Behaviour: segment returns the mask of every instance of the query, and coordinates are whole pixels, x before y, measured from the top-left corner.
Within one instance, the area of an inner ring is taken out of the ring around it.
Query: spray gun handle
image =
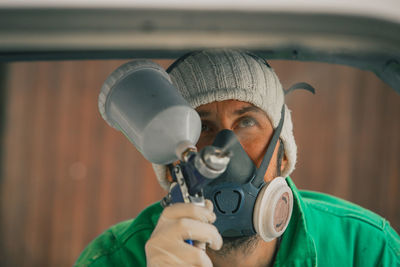
[[[198,153],[192,149],[180,150],[184,152],[177,154],[181,155],[181,163],[170,169],[176,183],[171,188],[167,198],[162,201],[165,203],[181,202],[188,203],[192,203],[201,206],[205,206],[205,200],[203,194],[203,187],[224,172],[230,160],[231,154],[216,147],[208,146]],[[191,245],[195,245],[201,248],[205,248],[205,244],[199,243],[194,244],[193,240],[185,240],[185,242]]]
[[[196,205],[205,206],[204,197],[198,198],[194,198],[191,196],[189,194],[185,179],[183,175],[182,169],[180,165],[179,164],[174,167],[174,175],[176,179],[180,189],[184,203],[193,203]],[[189,239],[190,240],[185,240],[185,242],[193,246],[194,245],[194,241]],[[205,245],[201,245],[199,246],[203,246]]]

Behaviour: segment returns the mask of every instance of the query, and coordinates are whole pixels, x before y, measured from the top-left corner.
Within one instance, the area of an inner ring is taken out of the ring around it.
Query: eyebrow
[[[259,108],[252,106],[247,106],[249,107],[244,107],[238,110],[236,110],[235,109],[234,114],[238,115],[242,115],[248,112],[252,112],[263,113]]]
[[[256,107],[252,106],[248,106],[234,111],[233,114],[238,115],[242,115],[248,112],[252,112],[263,113],[263,111]],[[198,111],[199,116],[202,117],[206,117],[211,115],[211,112],[207,111]]]
[[[199,116],[202,117],[206,117],[211,115],[211,112],[205,111],[198,111]]]

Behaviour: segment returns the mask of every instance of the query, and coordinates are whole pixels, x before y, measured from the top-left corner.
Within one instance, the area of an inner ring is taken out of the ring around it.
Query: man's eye
[[[257,123],[255,119],[248,117],[244,117],[246,118],[241,119],[238,124],[238,127],[243,128],[251,127],[256,125]]]
[[[203,124],[201,125],[202,129],[201,127],[201,132],[207,132],[211,130],[211,129],[207,124]]]

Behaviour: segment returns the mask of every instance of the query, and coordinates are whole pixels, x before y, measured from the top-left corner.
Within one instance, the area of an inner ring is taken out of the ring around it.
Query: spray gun
[[[148,161],[157,164],[168,165],[174,181],[167,196],[163,199],[162,204],[167,205],[177,202],[193,203],[204,206],[203,188],[225,171],[230,160],[230,153],[218,147],[208,146],[198,152],[195,146],[200,135],[201,129],[201,123],[199,115],[183,98],[172,84],[169,76],[160,65],[148,60],[139,60],[126,63],[118,68],[107,78],[102,87],[99,97],[99,111],[106,122],[111,126],[122,132],[135,146]],[[179,160],[178,165],[171,164]]]

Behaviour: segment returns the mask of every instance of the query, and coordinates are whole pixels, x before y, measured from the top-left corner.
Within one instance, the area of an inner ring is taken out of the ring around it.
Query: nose
[[[203,125],[203,127],[202,132],[197,144],[196,143],[197,149],[200,151],[202,149],[206,146],[208,146],[212,145],[215,139],[218,134],[219,133],[224,130],[232,130],[230,125],[222,120],[215,120],[211,126],[207,124]]]

